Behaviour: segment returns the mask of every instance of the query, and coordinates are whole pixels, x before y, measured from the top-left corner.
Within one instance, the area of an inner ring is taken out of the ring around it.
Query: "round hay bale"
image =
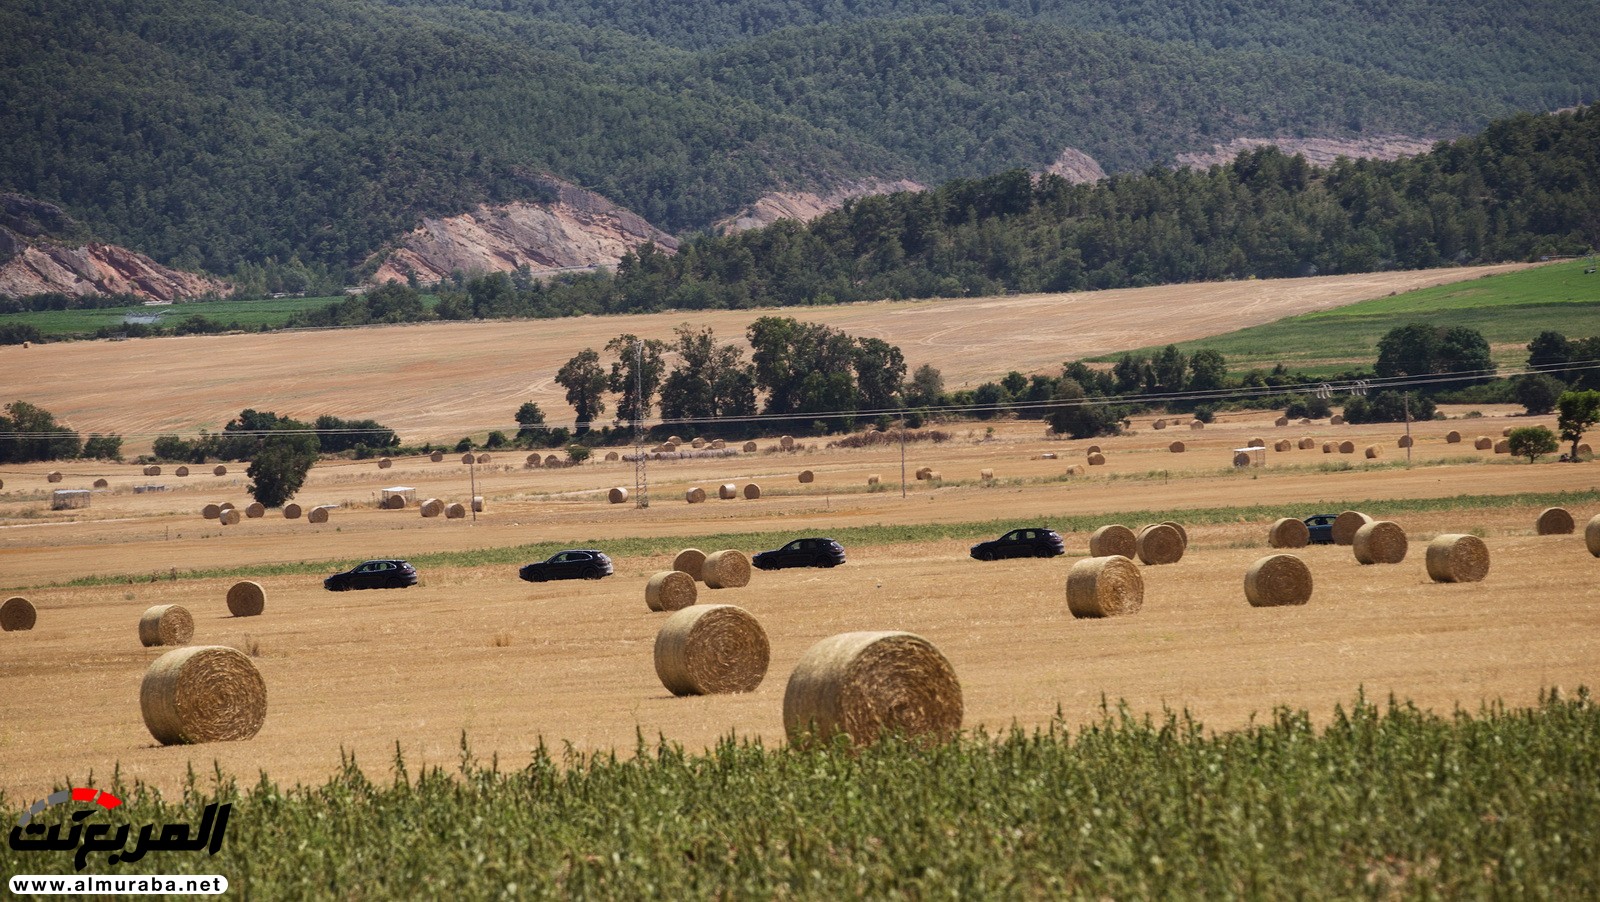
[[[813,471],[807,470],[803,470],[798,475],[798,481],[802,484],[809,484],[815,481],[815,476]]]
[[[1246,467],[1251,465],[1252,461],[1251,455],[1247,452],[1235,452],[1232,461],[1233,467]]]
[[[1551,507],[1541,512],[1536,521],[1536,535],[1563,535],[1572,534],[1575,530],[1575,521],[1571,514],[1566,509],[1559,507]]]
[[[1597,515],[1588,522],[1585,528],[1585,543],[1588,550],[1594,557],[1600,557],[1600,515]]]
[[[1503,439],[1494,443],[1493,450],[1495,454],[1509,454],[1510,452],[1509,440]]]
[[[1298,448],[1301,450],[1314,450],[1316,447],[1316,443],[1314,439],[1310,437],[1302,437],[1298,443]]]
[[[307,514],[307,521],[311,524],[324,524],[329,522],[330,510],[329,506],[318,506],[312,508]]]
[[[1290,451],[1293,447],[1293,443],[1287,439],[1282,439],[1274,442],[1274,450],[1277,452],[1285,452]]]
[[[1275,521],[1269,529],[1269,548],[1303,548],[1309,544],[1309,529],[1302,520],[1295,518],[1282,518]]]
[[[484,496],[474,496],[471,500],[471,510],[476,513],[481,513],[485,512],[486,506]]]
[[[1449,583],[1482,581],[1487,574],[1490,561],[1486,544],[1476,536],[1461,534],[1442,534],[1434,538],[1426,548],[1425,561],[1428,574],[1433,581]]]
[[[726,447],[726,442],[722,439],[711,440],[709,444],[710,449],[715,450],[724,450]]]
[[[223,502],[219,505],[220,511],[226,511],[235,509],[235,505],[230,502]]]
[[[176,477],[187,477],[190,473],[188,466],[178,466],[174,472]]]
[[[550,454],[545,457],[544,464],[547,467],[552,467],[560,465],[560,459],[555,454]]]
[[[1285,427],[1289,425],[1289,419],[1285,416],[1279,416],[1274,422],[1275,427]]]
[[[1452,430],[1446,434],[1445,438],[1446,444],[1456,444],[1462,442],[1462,437],[1460,431]]]
[[[229,590],[226,596],[227,607],[232,615],[236,617],[258,616],[263,612],[266,598],[263,587],[253,581],[246,580],[235,583]]]
[[[1246,442],[1247,447],[1255,447],[1264,448],[1268,446],[1265,439],[1259,437],[1255,437]]]
[[[1311,425],[1313,421],[1309,418],[1302,418],[1299,422],[1300,425]]]
[[[220,506],[214,503],[208,503],[201,509],[201,514],[204,519],[213,520],[220,517],[222,510]]]
[[[1189,540],[1185,527],[1181,524],[1175,521],[1163,521],[1162,525],[1168,526],[1174,529],[1178,534],[1186,551]]]
[[[94,481],[93,486],[95,488],[107,488],[109,485],[109,481],[103,478],[99,478]],[[4,485],[1,482],[0,485]]]
[[[1491,450],[1493,447],[1493,440],[1486,436],[1479,436],[1474,441],[1474,448],[1477,450]]]
[[[707,495],[703,488],[697,487],[693,487],[685,491],[685,498],[687,503],[692,504],[703,503],[706,499]]]
[[[1312,593],[1313,581],[1309,567],[1297,556],[1290,554],[1275,554],[1258,560],[1248,568],[1244,578],[1244,587],[1247,600],[1251,606],[1262,607],[1307,604]]]
[[[1587,459],[1593,457],[1593,452],[1591,446],[1586,443],[1580,443],[1577,447],[1576,451],[1580,459]]]
[[[140,641],[145,647],[187,644],[193,636],[194,628],[193,618],[186,608],[175,604],[153,606],[146,610],[141,617],[138,627]]]
[[[227,475],[227,467],[223,465],[218,465],[212,469],[213,475],[219,477]]]
[[[624,487],[612,487],[608,492],[607,498],[609,503],[614,504],[619,504],[624,503],[628,500],[629,494],[628,490]]]
[[[707,587],[713,589],[740,588],[748,585],[751,575],[751,566],[749,558],[743,552],[736,550],[721,550],[707,555],[701,569],[703,581]]]
[[[604,459],[605,462],[616,462],[620,460],[620,456],[618,452],[614,451],[610,451],[605,454]]]
[[[1183,556],[1186,547],[1183,538],[1176,529],[1164,524],[1155,524],[1140,531],[1137,537],[1137,551],[1139,560],[1146,565],[1159,565],[1177,563]]]
[[[676,435],[672,435],[668,438],[668,442],[677,445],[682,444],[684,440],[680,436]]]
[[[1353,454],[1355,451],[1355,445],[1353,441],[1347,440],[1340,443],[1339,448],[1339,452],[1342,454]]]
[[[162,472],[162,468],[158,465],[154,465],[144,468],[144,475],[149,476],[159,476]]]
[[[26,631],[34,629],[37,619],[36,607],[26,598],[19,596],[13,596],[0,603],[0,631]]]
[[[759,485],[754,483],[750,483],[745,486],[743,490],[743,495],[746,500],[758,500],[761,496],[761,489]]]
[[[245,740],[257,734],[266,716],[266,685],[250,658],[236,649],[224,646],[196,646],[171,651],[154,660],[144,676],[140,687],[140,707],[146,725],[153,737],[163,745]]]
[[[1365,448],[1364,453],[1365,458],[1370,460],[1379,458],[1381,454],[1381,447],[1377,445],[1370,445]]]
[[[920,467],[915,472],[915,478],[918,480],[927,480],[933,471],[931,467]]]
[[[284,504],[282,511],[285,519],[299,519],[302,515],[302,508],[299,504],[291,503]]]
[[[1203,421],[1197,419],[1191,421],[1189,428],[1196,431],[1203,430],[1205,426]]]
[[[1096,452],[1089,455],[1087,459],[1087,464],[1090,466],[1097,466],[1104,465],[1105,461],[1105,458],[1103,454]]]
[[[1102,448],[1098,445],[1090,445],[1086,450],[1086,455],[1090,455],[1103,453]]]
[[[1069,465],[1066,469],[1066,475],[1071,476],[1077,476],[1085,474],[1085,468],[1081,465]]]
[[[460,462],[463,464],[470,465],[476,462],[476,458],[471,452],[463,454]]]
[[[878,474],[870,474],[867,478],[867,485],[872,486],[881,484],[881,476]]]
[[[219,523],[224,526],[237,525],[241,520],[241,515],[239,510],[232,508],[225,508],[221,510],[218,519]]]
[[[1092,557],[1104,557],[1118,555],[1131,559],[1137,554],[1137,538],[1134,532],[1127,527],[1117,524],[1107,524],[1096,529],[1089,537],[1089,552]]]
[[[446,503],[440,499],[434,498],[428,498],[423,501],[419,508],[422,517],[427,518],[436,518],[442,515]]]
[[[250,519],[258,519],[264,516],[266,508],[261,502],[251,502],[244,510],[245,516]]]
[[[757,451],[758,447],[756,441],[748,441],[742,444],[742,451],[745,453],[753,453]]]
[[[754,617],[739,607],[731,605],[696,605],[673,614],[663,625],[656,638],[654,649],[655,669],[663,685],[676,696],[749,692],[758,687],[764,678],[770,661],[770,646],[766,634]]]
[[[1333,453],[1337,450],[1337,446],[1334,442],[1328,441],[1322,444],[1322,452],[1326,454]]]
[[[1169,451],[1172,453],[1184,453],[1186,450],[1186,446],[1184,442],[1180,441],[1174,441],[1169,446]]]
[[[1361,512],[1348,510],[1340,513],[1335,519],[1331,527],[1331,534],[1335,545],[1349,546],[1353,543],[1356,532],[1364,525],[1373,522],[1373,518]]]
[[[1075,563],[1069,571],[1066,587],[1066,593],[1069,610],[1075,618],[1095,618],[1128,615],[1138,612],[1142,606],[1144,590],[1142,576],[1131,560],[1120,555],[1087,557]]]
[[[695,437],[690,442],[691,449],[698,450],[703,449],[707,443],[702,437]]]
[[[673,563],[673,570],[686,573],[695,581],[704,581],[703,566],[707,556],[703,551],[695,548],[689,548],[681,551],[675,556]]]
[[[995,477],[993,469],[980,469],[980,479],[986,482],[993,481]]]
[[[929,481],[934,482],[942,482],[942,474],[938,471],[932,471],[929,475]]]
[[[379,460],[377,465],[379,469],[388,469],[392,467],[392,460],[386,457]]]
[[[795,441],[791,436],[785,435],[780,437],[779,442],[780,449],[786,451],[792,451],[795,446]]]
[[[1408,542],[1405,532],[1399,525],[1389,521],[1375,521],[1361,526],[1355,534],[1352,545],[1356,560],[1362,564],[1396,564],[1403,561],[1408,551]]]
[[[718,486],[718,497],[722,500],[732,500],[737,498],[738,494],[738,489],[736,484],[732,483],[725,483]]]
[[[481,464],[489,464],[492,458],[488,453],[483,453],[476,456],[476,463]]]
[[[1503,428],[1502,433],[1502,437],[1509,437],[1512,431],[1513,427],[1508,426]]]
[[[458,502],[449,504],[445,507],[445,515],[446,519],[464,519],[467,515],[467,510],[465,505]]]
[[[961,728],[963,703],[960,684],[948,660],[927,640],[910,632],[847,632],[821,640],[805,652],[789,678],[784,696],[783,717],[787,735],[793,743],[826,743],[842,733],[858,746],[870,744],[887,734],[938,742],[954,738]]]
[[[697,600],[698,591],[695,577],[689,573],[678,569],[654,573],[647,582],[645,593],[645,600],[650,611],[676,611],[694,605]]]
[[[444,452],[435,450],[430,455],[430,461],[436,463],[442,462],[444,459]]]
[[[48,483],[58,483],[62,482],[64,478],[63,474],[58,471],[53,471],[48,473],[46,478]]]
[[[1330,422],[1331,425],[1344,425],[1346,421],[1343,415],[1337,415],[1337,414],[1331,417]]]
[[[381,503],[381,508],[389,510],[403,510],[406,506],[406,499],[403,495],[395,494],[387,497]]]
[[[1164,430],[1167,426],[1165,419],[1156,419],[1152,425],[1153,429],[1160,430]]]
[[[1414,438],[1410,435],[1401,435],[1397,441],[1397,447],[1403,449],[1412,448],[1414,445]]]

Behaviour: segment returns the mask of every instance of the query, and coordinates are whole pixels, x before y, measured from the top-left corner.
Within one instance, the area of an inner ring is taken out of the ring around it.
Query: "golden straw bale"
[[[706,500],[707,495],[704,489],[700,487],[692,487],[685,492],[685,499],[687,503],[692,504],[702,503]]]
[[[983,481],[993,481],[995,477],[993,469],[980,469],[980,479]]]
[[[677,569],[654,573],[647,582],[645,593],[645,600],[650,611],[676,611],[694,605],[697,600],[698,591],[695,578],[691,574]]]
[[[307,522],[311,524],[324,524],[329,522],[331,506],[315,506],[307,514]]]
[[[145,647],[187,644],[193,636],[194,628],[193,618],[186,608],[175,604],[152,606],[142,614],[138,627],[139,638]]]
[[[1107,524],[1096,529],[1089,537],[1089,552],[1092,557],[1103,557],[1117,555],[1131,559],[1137,554],[1137,538],[1134,532],[1127,527],[1117,524]]]
[[[444,452],[436,450],[430,454],[430,460],[435,463],[443,462],[444,457]]]
[[[706,443],[704,439],[700,437],[695,437],[690,442],[691,449],[700,450],[705,447]]]
[[[1450,583],[1461,582],[1476,582],[1484,579],[1489,569],[1490,559],[1486,544],[1476,536],[1461,534],[1442,534],[1434,538],[1426,548],[1425,561],[1428,574],[1433,581]]]
[[[1142,606],[1144,589],[1142,574],[1129,558],[1119,555],[1089,557],[1076,562],[1069,571],[1066,587],[1066,593],[1069,610],[1075,618],[1095,618],[1128,615],[1138,612]]]
[[[159,476],[162,472],[162,468],[156,464],[145,468],[144,471],[144,475],[149,476]]]
[[[1303,548],[1309,544],[1309,529],[1302,520],[1295,518],[1282,518],[1275,521],[1269,529],[1269,547],[1276,548]]]
[[[751,692],[762,683],[770,662],[770,644],[764,631],[754,617],[741,608],[731,605],[697,605],[674,613],[662,626],[655,640],[654,657],[656,672],[664,687],[677,696]]]
[[[544,464],[547,467],[559,466],[560,460],[555,454],[550,454],[545,457]]]
[[[37,621],[37,612],[35,606],[26,598],[19,596],[13,596],[0,603],[0,631],[27,631],[33,629]]]
[[[1368,445],[1363,452],[1366,459],[1377,459],[1381,454],[1381,447],[1377,445]]]
[[[1066,475],[1071,476],[1076,476],[1083,475],[1085,471],[1084,467],[1080,465],[1069,465],[1066,469]]]
[[[223,508],[220,513],[218,518],[219,524],[226,526],[237,525],[241,520],[240,510],[232,508]]]
[[[379,469],[388,469],[392,467],[392,460],[386,457],[379,460],[377,465]]]
[[[1298,422],[1302,425],[1311,425],[1313,421],[1309,418],[1303,418]]]
[[[1446,434],[1445,438],[1446,444],[1454,444],[1459,443],[1463,440],[1460,431],[1452,430]]]
[[[1600,515],[1596,515],[1585,526],[1585,543],[1588,550],[1594,557],[1600,557]]]
[[[419,508],[421,516],[425,518],[436,518],[442,515],[446,503],[437,498],[428,498],[423,501]]]
[[[742,451],[745,453],[752,453],[758,451],[758,444],[754,441],[747,441],[742,446]]]
[[[261,502],[252,502],[244,508],[245,517],[252,519],[258,519],[264,516],[266,508]]]
[[[1088,455],[1087,462],[1088,466],[1097,466],[1104,465],[1106,460],[1103,454],[1096,452]]]
[[[675,556],[673,563],[673,570],[686,573],[695,581],[703,581],[703,567],[707,554],[697,548],[689,548],[681,551]]]
[[[743,495],[746,500],[756,500],[761,497],[762,491],[759,485],[754,483],[745,484],[743,491]]]
[[[751,577],[751,564],[749,558],[743,552],[736,550],[721,550],[707,555],[701,569],[703,581],[708,588],[716,589],[737,588],[747,586]]]
[[[1190,426],[1191,430],[1203,430],[1205,425],[1203,421],[1197,419],[1190,422]]]
[[[929,475],[929,481],[934,482],[938,482],[942,481],[942,474],[938,471],[932,471]]]
[[[107,488],[109,485],[109,481],[103,478],[99,478],[94,481],[93,486],[95,488]],[[1,487],[4,483],[0,483]]]
[[[154,660],[144,676],[140,688],[140,710],[151,735],[163,745],[244,740],[252,738],[260,729],[266,717],[266,686],[250,657],[236,649],[223,646],[195,646],[171,651]]]
[[[678,448],[678,443],[671,441],[662,443],[659,450],[663,453],[675,453]]]
[[[1536,534],[1541,535],[1563,535],[1572,534],[1575,530],[1575,520],[1569,511],[1560,507],[1550,507],[1541,512],[1536,521]]]
[[[64,478],[63,474],[58,471],[53,471],[48,473],[46,478],[48,483],[58,483],[62,482]]]
[[[1474,441],[1474,448],[1477,450],[1491,450],[1493,446],[1493,440],[1486,436],[1478,436]]]
[[[920,467],[915,472],[915,478],[918,480],[927,480],[933,471],[931,467]]]
[[[467,515],[467,510],[466,506],[458,502],[448,504],[445,509],[445,519],[464,519]]]
[[[1397,447],[1404,449],[1413,447],[1414,443],[1414,440],[1412,436],[1407,434],[1408,435],[1401,435],[1397,441]]]
[[[718,498],[724,500],[732,500],[738,498],[738,486],[734,483],[725,483],[718,486]]]
[[[1322,450],[1324,454],[1333,453],[1338,449],[1335,443],[1330,441],[1322,442]]]
[[[1098,445],[1090,445],[1086,450],[1086,455],[1090,455],[1103,453],[1102,448]]]
[[[964,710],[960,683],[948,660],[929,641],[909,632],[846,632],[815,643],[800,659],[787,682],[783,707],[784,726],[790,741],[797,744],[826,743],[842,733],[858,746],[870,745],[886,734],[940,743],[954,738],[960,730]]]
[[[1503,427],[1502,433],[1502,437],[1509,437],[1513,429],[1511,426]]]
[[[299,519],[302,514],[302,506],[291,502],[284,505],[283,510],[283,516],[287,519]]]
[[[233,510],[236,507],[230,502],[224,502],[219,505],[220,510],[223,511]]]
[[[1264,438],[1257,437],[1253,437],[1246,442],[1247,447],[1254,447],[1265,448],[1267,444]]]
[[[1163,525],[1173,528],[1178,534],[1186,551],[1189,539],[1186,529],[1183,525],[1175,521],[1163,521]]]
[[[1182,559],[1185,549],[1185,541],[1176,529],[1164,524],[1154,524],[1140,531],[1137,537],[1137,551],[1140,562],[1149,565],[1158,565],[1175,563]]]
[[[1353,543],[1355,535],[1359,528],[1369,523],[1374,519],[1362,512],[1346,510],[1337,516],[1331,527],[1331,534],[1335,545],[1349,546]]]
[[[1592,458],[1593,454],[1591,446],[1586,443],[1580,443],[1577,447],[1576,451],[1580,459]]]
[[[791,436],[785,435],[780,437],[779,442],[780,449],[786,451],[792,451],[795,446],[795,441]]]
[[[1290,451],[1293,447],[1293,443],[1287,439],[1282,439],[1274,442],[1274,450],[1277,452],[1285,452]]]
[[[1152,425],[1153,429],[1162,430],[1166,428],[1168,423],[1163,419],[1156,419]]]
[[[1330,425],[1344,425],[1346,421],[1343,415],[1333,415],[1330,420]]]
[[[815,476],[813,471],[809,470],[803,470],[798,475],[798,481],[803,484],[809,484],[815,481]]]
[[[1494,443],[1493,450],[1495,454],[1509,454],[1510,450],[1509,441],[1504,439]]]
[[[218,465],[213,468],[213,475],[219,477],[227,475],[227,467],[223,465]]]
[[[867,478],[867,483],[869,486],[881,484],[881,476],[878,474],[870,474]]]
[[[1316,448],[1316,443],[1314,439],[1310,437],[1304,437],[1299,440],[1298,445],[1300,450],[1312,450]]]
[[[1169,451],[1172,453],[1184,453],[1186,450],[1186,446],[1184,442],[1180,441],[1174,441],[1169,446]]]
[[[1339,448],[1339,452],[1342,454],[1353,454],[1355,451],[1355,445],[1353,441],[1347,440],[1340,443]]]
[[[620,460],[620,456],[618,452],[614,451],[608,451],[604,457],[604,461],[609,462],[616,462]]]
[[[390,510],[400,510],[406,508],[406,500],[404,496],[397,493],[382,499],[379,503],[380,508]]]
[[[1244,578],[1245,595],[1251,606],[1262,607],[1307,604],[1312,593],[1313,581],[1309,567],[1297,556],[1290,554],[1275,554],[1258,560],[1248,568]]]
[[[1232,459],[1233,466],[1238,467],[1244,467],[1249,466],[1252,462],[1251,455],[1247,452],[1240,451],[1235,453]]]
[[[1355,558],[1360,564],[1396,564],[1403,561],[1408,551],[1408,542],[1405,532],[1399,525],[1389,521],[1375,521],[1361,526],[1354,535],[1352,546]]]
[[[213,520],[219,518],[223,509],[215,503],[208,503],[201,509],[201,514],[204,519]]]
[[[619,486],[611,488],[608,492],[608,502],[612,504],[619,504],[624,503],[628,500],[629,494],[627,489]]]
[[[1289,419],[1285,416],[1279,416],[1274,422],[1275,427],[1285,427],[1289,425]]]
[[[263,587],[253,581],[246,580],[235,583],[229,590],[226,596],[226,604],[231,614],[236,617],[258,616],[263,613],[266,597]]]
[[[187,477],[190,473],[188,466],[178,466],[174,472],[176,477]]]

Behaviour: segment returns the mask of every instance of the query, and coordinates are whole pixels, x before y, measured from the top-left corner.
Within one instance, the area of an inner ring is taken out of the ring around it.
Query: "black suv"
[[[519,575],[522,580],[533,582],[561,579],[599,579],[613,574],[613,563],[607,555],[597,549],[561,551],[542,562],[531,563],[520,568]]]
[[[1308,528],[1310,544],[1334,544],[1332,529],[1333,522],[1337,519],[1337,515],[1327,514],[1306,517],[1303,521]]]
[[[342,591],[356,589],[389,588],[407,588],[418,583],[418,575],[413,566],[404,560],[389,559],[367,561],[348,571],[330,576],[324,580],[325,589],[332,591]]]
[[[845,550],[839,543],[829,538],[813,537],[795,540],[778,549],[758,553],[752,559],[752,564],[760,570],[775,570],[794,567],[833,567],[846,562]]]
[[[1064,543],[1060,535],[1051,529],[1043,527],[1014,529],[997,539],[980,543],[971,547],[970,552],[973,558],[983,561],[1017,557],[1051,557],[1064,554]]]

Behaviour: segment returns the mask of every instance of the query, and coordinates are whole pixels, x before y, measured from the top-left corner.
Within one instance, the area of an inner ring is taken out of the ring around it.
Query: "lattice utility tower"
[[[649,508],[647,461],[647,456],[643,438],[642,367],[643,340],[638,340],[635,345],[636,360],[635,365],[636,387],[633,423],[635,476],[635,490],[636,508]]]

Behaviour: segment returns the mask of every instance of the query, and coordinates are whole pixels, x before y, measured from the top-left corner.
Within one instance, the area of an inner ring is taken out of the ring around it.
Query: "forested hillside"
[[[301,264],[325,282],[351,278],[370,256],[426,215],[451,215],[483,202],[539,199],[544,172],[597,191],[673,232],[695,231],[773,189],[881,176],[929,182],[1046,165],[1068,145],[1088,152],[1110,171],[1137,171],[1242,135],[1466,134],[1518,109],[1542,109],[1583,99],[1600,80],[1594,17],[1568,0],[1509,10],[1503,3],[1203,2],[1178,6],[1047,0],[677,3],[517,0],[207,0],[18,0],[0,9],[0,188],[62,205],[96,234],[167,263],[227,275],[243,269]]]

